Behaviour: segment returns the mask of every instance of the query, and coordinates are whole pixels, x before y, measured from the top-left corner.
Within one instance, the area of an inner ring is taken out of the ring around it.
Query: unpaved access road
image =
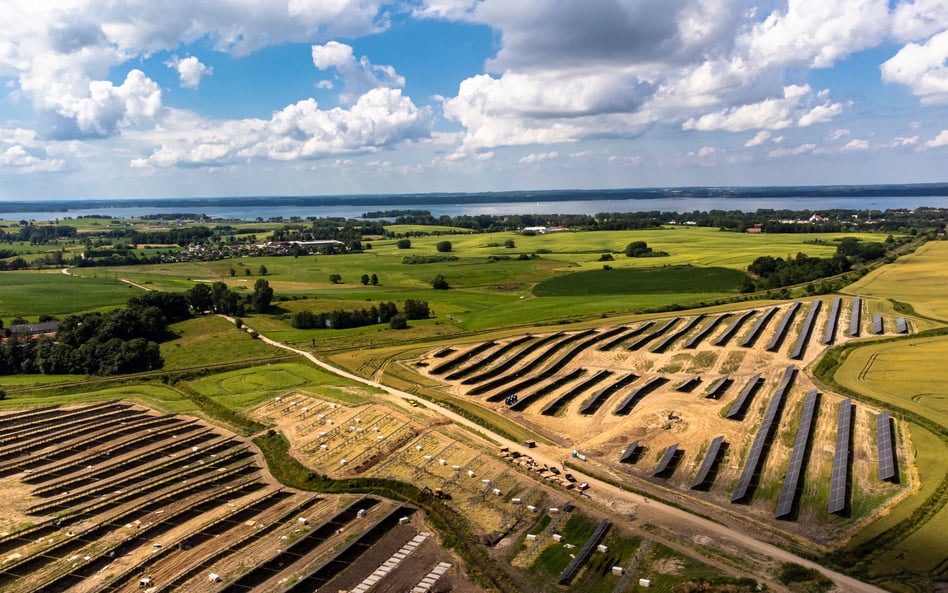
[[[829,569],[727,526],[691,514],[685,511],[619,488],[570,468],[571,473],[579,480],[590,484],[589,497],[609,507],[618,501],[627,505],[636,505],[649,522],[658,525],[673,525],[678,529],[683,525],[688,526],[690,531],[704,534],[708,537],[729,543],[780,562],[791,562],[818,570],[824,574],[836,584],[837,590],[843,593],[886,593],[883,589]],[[299,354],[328,372],[383,391],[399,400],[400,405],[408,405],[403,400],[416,399],[413,395],[346,371],[319,359],[313,354],[270,339],[258,333],[259,339],[270,345]],[[489,433],[491,439],[506,446],[522,450],[522,445],[507,439],[427,399],[424,405],[456,423],[467,426],[475,432]],[[537,463],[558,466],[566,455],[565,450],[553,456],[542,448],[530,449],[530,455]],[[245,331],[255,331],[245,325]]]

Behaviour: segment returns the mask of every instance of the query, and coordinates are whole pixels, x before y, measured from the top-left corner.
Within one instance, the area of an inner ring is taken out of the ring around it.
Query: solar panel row
[[[625,398],[620,403],[616,408],[614,413],[617,415],[627,415],[638,400],[669,381],[664,377],[655,377],[643,385],[634,390]]]
[[[682,318],[678,317],[675,317],[653,332],[642,337],[637,340],[631,345],[628,348],[628,350],[637,350],[642,348],[649,342],[663,335],[675,325]]]
[[[822,340],[822,344],[831,344],[834,340],[842,301],[841,297],[834,297]]]
[[[770,320],[775,314],[779,307],[774,306],[763,314],[757,321],[747,336],[740,342],[740,346],[744,347],[748,347],[754,344],[757,339]]]
[[[850,326],[849,335],[852,337],[858,337],[860,334],[862,298],[857,296],[853,298],[852,311],[850,322]]]
[[[876,416],[877,428],[878,464],[879,480],[893,480],[896,476],[896,463],[893,436],[891,422],[888,412],[882,412]]]
[[[602,369],[593,376],[561,396],[546,404],[541,410],[541,415],[553,415],[560,409],[579,395],[591,389],[599,383],[611,376],[614,372],[604,369]]]
[[[840,402],[836,444],[830,489],[829,505],[828,509],[830,513],[839,513],[845,510],[847,502],[846,492],[848,487],[848,479],[850,452],[850,436],[852,424],[852,399],[847,399]]]
[[[659,463],[653,472],[652,476],[658,476],[667,470],[678,449],[678,444],[676,443],[668,447]]]
[[[713,439],[703,460],[695,479],[691,483],[690,488],[694,489],[703,486],[708,479],[708,477],[717,459],[724,437],[725,436],[721,435]]]
[[[696,347],[724,320],[730,317],[731,313],[725,313],[714,318],[694,336],[687,340],[684,345],[684,348],[691,349]]]
[[[630,463],[636,456],[638,449],[639,441],[635,440],[627,446],[620,456],[619,463]]]
[[[806,344],[809,339],[817,315],[821,307],[822,300],[815,300],[812,304],[790,356],[793,359],[799,359],[802,355],[805,349]]]
[[[769,404],[764,418],[752,445],[736,488],[731,498],[731,502],[737,502],[742,500],[747,496],[752,480],[758,469],[761,462],[761,454],[769,439],[784,397],[790,386],[796,372],[796,367],[793,365],[788,366],[782,379]]]
[[[729,377],[726,376],[719,379],[711,385],[705,395],[705,398],[715,399],[719,399],[728,388],[732,382]]]
[[[680,384],[675,387],[675,391],[689,393],[695,389],[702,381],[701,376],[695,376],[686,380]]]
[[[799,301],[795,301],[784,315],[774,335],[765,350],[774,351],[779,348],[788,329],[788,328],[801,304]]]
[[[753,309],[742,314],[734,320],[726,330],[717,338],[712,343],[713,345],[720,346],[726,345],[729,340],[733,337],[747,319],[757,311]]]
[[[908,328],[907,323],[904,317],[896,317],[896,329],[897,333],[903,334],[908,333]]]
[[[873,315],[873,333],[880,334],[884,333],[884,327],[882,315],[877,313]]]
[[[732,419],[742,415],[751,395],[754,393],[761,383],[761,374],[755,374],[745,385],[727,413],[725,418]]]
[[[817,390],[813,389],[806,396],[788,468],[779,498],[775,513],[775,518],[781,518],[791,514],[803,468],[803,462],[805,458],[819,394]]]
[[[617,346],[622,342],[638,335],[642,333],[653,325],[654,325],[654,321],[647,321],[639,326],[628,331],[628,333],[623,334],[601,346],[600,345],[599,351],[607,351]]]
[[[605,387],[591,397],[583,404],[579,410],[581,414],[594,414],[601,406],[612,394],[633,382],[638,378],[633,372],[618,379],[613,383]]]
[[[694,328],[705,316],[704,314],[699,314],[693,318],[681,329],[669,335],[653,348],[651,352],[658,353],[662,353],[676,340]]]

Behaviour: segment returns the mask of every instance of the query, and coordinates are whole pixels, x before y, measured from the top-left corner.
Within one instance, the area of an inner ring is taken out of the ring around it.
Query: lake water
[[[190,206],[177,199],[174,207],[144,206],[126,206],[67,209],[59,211],[26,210],[17,212],[0,212],[0,219],[46,221],[94,215],[128,218],[154,214],[172,214],[179,213],[202,214],[215,219],[246,220],[300,217],[330,217],[361,218],[364,212],[379,210],[427,210],[434,216],[540,214],[583,214],[592,215],[605,212],[623,212],[660,211],[686,213],[695,211],[728,210],[755,211],[759,209],[822,210],[834,209],[873,210],[926,207],[948,208],[948,196],[935,196],[811,197],[794,197],[768,198],[687,197],[671,198],[598,200],[530,201],[510,201],[506,202],[421,204],[387,202],[379,205],[274,205],[270,206],[241,204],[239,200],[212,206],[205,204]]]

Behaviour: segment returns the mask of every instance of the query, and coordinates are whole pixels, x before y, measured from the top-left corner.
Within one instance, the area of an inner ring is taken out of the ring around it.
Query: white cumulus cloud
[[[519,164],[534,164],[549,160],[556,159],[560,154],[556,151],[551,151],[549,152],[529,154],[519,159]]]
[[[705,131],[720,130],[739,132],[756,129],[773,130],[788,128],[795,124],[801,128],[818,123],[829,121],[843,110],[843,104],[827,102],[808,108],[808,101],[814,97],[809,85],[790,85],[783,88],[783,97],[767,99],[756,103],[742,105],[707,114],[697,118],[689,118],[682,125],[682,129]]]
[[[926,146],[930,148],[937,148],[942,147],[948,145],[948,130],[943,130],[934,138],[926,142]]]
[[[344,88],[341,98],[347,102],[351,102],[371,89],[383,87],[392,88],[403,88],[405,84],[405,78],[397,74],[393,66],[372,64],[366,56],[356,59],[351,46],[333,40],[323,45],[313,45],[311,49],[313,62],[316,67],[321,70],[336,69]]]
[[[176,57],[165,64],[172,68],[178,72],[181,86],[185,88],[197,89],[204,76],[211,76],[213,73],[213,68],[209,67],[202,63],[195,56],[189,56],[182,59]]]
[[[921,44],[913,43],[907,44],[894,56],[881,65],[882,81],[889,83],[894,83],[907,86],[914,95],[918,96],[922,104],[939,104],[948,103],[948,68],[945,63],[948,58],[948,31],[943,31]]]

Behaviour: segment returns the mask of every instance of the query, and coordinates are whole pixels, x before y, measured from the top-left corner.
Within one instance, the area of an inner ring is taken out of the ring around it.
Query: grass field
[[[0,317],[7,325],[16,314],[34,322],[42,313],[61,317],[71,314],[123,306],[129,298],[138,294],[139,290],[117,280],[113,274],[101,274],[96,277],[81,277],[66,275],[58,271],[10,271],[0,273]]]
[[[164,369],[171,370],[200,367],[216,364],[286,355],[286,351],[270,346],[259,340],[255,340],[245,331],[240,330],[233,324],[218,316],[206,316],[192,319],[172,325],[170,328],[179,338],[161,344],[161,353],[165,362]]]
[[[555,277],[538,284],[532,292],[537,296],[592,296],[624,294],[689,293],[722,293],[735,291],[746,275],[739,271],[733,269],[710,267],[672,266],[668,267],[590,270]]]

